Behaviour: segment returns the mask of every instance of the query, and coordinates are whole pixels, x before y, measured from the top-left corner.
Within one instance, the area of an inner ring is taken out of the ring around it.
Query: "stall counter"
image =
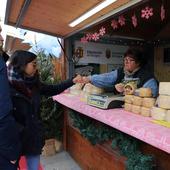
[[[104,110],[87,105],[85,102],[81,101],[79,97],[75,96],[72,95],[66,92],[63,93],[59,95],[53,96],[53,99],[58,102],[65,106],[74,110],[80,113],[90,117],[101,122],[121,131],[127,134],[147,143],[155,147],[168,153],[170,153],[170,128],[168,128],[155,124],[151,122],[151,118],[145,117],[129,112],[126,111],[122,109],[114,109]]]

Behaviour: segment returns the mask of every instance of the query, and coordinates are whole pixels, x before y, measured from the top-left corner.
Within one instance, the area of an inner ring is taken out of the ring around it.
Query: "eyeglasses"
[[[124,62],[131,62],[129,63],[134,62],[136,61],[134,59],[129,57],[125,57],[124,60]]]
[[[38,62],[34,61],[30,63],[34,66],[32,67],[37,67],[37,63]]]

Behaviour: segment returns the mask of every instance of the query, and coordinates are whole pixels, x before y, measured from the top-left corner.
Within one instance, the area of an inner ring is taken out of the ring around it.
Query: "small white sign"
[[[83,49],[83,57],[79,59],[79,64],[91,63],[102,64],[117,64],[122,65],[123,63],[123,56],[126,51],[128,48],[128,46],[113,45],[109,44],[104,44],[91,42],[83,43],[79,41],[76,41],[75,44],[75,49],[79,48],[77,47],[82,47]]]

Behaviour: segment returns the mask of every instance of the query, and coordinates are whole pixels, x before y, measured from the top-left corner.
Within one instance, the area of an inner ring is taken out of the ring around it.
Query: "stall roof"
[[[79,0],[41,0],[7,0],[6,14],[5,19],[5,24],[11,25],[13,26],[22,28],[52,35],[64,38],[69,36],[94,24],[109,17],[110,16],[127,8],[143,1],[139,0],[118,0],[114,3],[107,7],[78,25],[74,27],[69,27],[69,23],[87,11],[103,1],[104,0],[84,0],[83,2]]]

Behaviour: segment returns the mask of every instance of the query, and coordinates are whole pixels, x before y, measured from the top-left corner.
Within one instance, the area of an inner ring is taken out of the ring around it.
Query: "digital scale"
[[[103,109],[119,108],[122,108],[122,106],[124,103],[124,96],[120,95],[114,95],[110,93],[106,94],[99,94],[101,95],[92,94],[88,96],[87,103],[88,104],[92,106],[93,106]]]

